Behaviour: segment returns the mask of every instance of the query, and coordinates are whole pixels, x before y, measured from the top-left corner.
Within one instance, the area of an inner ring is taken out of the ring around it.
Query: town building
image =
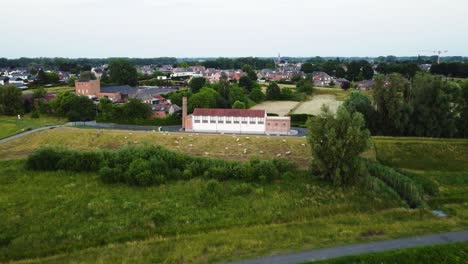
[[[187,107],[186,98],[184,98],[183,105],[183,128],[186,131],[216,133],[229,133],[252,134],[288,135],[291,133],[290,128],[290,117],[271,117],[267,115],[265,110],[239,109],[223,109],[201,108],[195,108],[193,113],[191,115],[187,115]]]
[[[178,87],[133,87],[126,85],[111,86],[107,86],[101,87],[99,80],[94,80],[84,81],[77,80],[75,83],[75,94],[80,95],[86,96],[92,99],[108,98],[114,102],[124,102],[131,98],[139,99],[143,101],[151,100],[155,95],[168,93],[169,92],[178,90]]]

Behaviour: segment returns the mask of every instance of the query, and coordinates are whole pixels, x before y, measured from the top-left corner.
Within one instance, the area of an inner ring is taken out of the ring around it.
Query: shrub
[[[53,148],[43,147],[29,155],[26,161],[26,168],[32,170],[46,170],[50,171],[57,170],[57,165],[59,161],[63,158],[63,152]]]
[[[96,151],[86,152],[47,148],[43,148],[31,154],[27,159],[26,168],[33,170],[57,170],[61,169],[71,171],[98,171],[103,182],[110,183],[122,182],[133,185],[145,186],[164,183],[168,180],[189,179],[196,177],[204,177],[210,179],[222,180],[235,179],[253,181],[257,180],[266,181],[277,179],[281,173],[295,170],[295,165],[291,162],[284,160],[276,160],[270,161],[254,159],[249,162],[224,161],[202,157],[195,157],[170,151],[162,147],[144,146],[137,147],[126,147],[113,152],[107,151]]]

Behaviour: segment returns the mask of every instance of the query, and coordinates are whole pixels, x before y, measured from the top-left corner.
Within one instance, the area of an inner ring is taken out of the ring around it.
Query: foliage
[[[96,119],[100,122],[110,122],[122,124],[141,124],[145,122],[153,123],[151,122],[153,121],[149,119],[152,113],[151,107],[137,99],[129,99],[127,103],[120,105],[114,105],[113,102],[106,98],[101,98],[98,106],[99,112]]]
[[[398,172],[393,169],[377,163],[372,163],[368,162],[367,167],[371,175],[378,178],[384,182],[397,192],[408,204],[411,208],[415,208],[424,206],[423,195],[422,188],[412,180],[408,177]]]
[[[364,176],[362,160],[358,156],[370,147],[370,133],[365,127],[364,119],[360,113],[351,113],[347,111],[345,107],[339,107],[336,117],[324,106],[321,116],[315,119],[310,119],[308,126],[309,128],[308,141],[311,146],[314,159],[312,165],[314,170],[318,172],[321,177],[338,185],[349,185],[357,182]]]
[[[207,83],[207,80],[203,77],[195,77],[191,79],[189,83],[189,86],[192,92],[195,93],[199,92]]]
[[[457,103],[460,97],[460,88],[457,84],[451,83],[446,83],[439,77],[434,77],[427,74],[418,74],[414,77],[411,100],[410,104],[413,111],[411,121],[412,135],[418,136],[439,137],[453,137],[457,133],[456,126],[457,118],[459,114],[457,110],[458,105]]]
[[[279,178],[280,173],[295,170],[295,166],[290,162],[277,160],[273,161],[258,160],[254,159],[247,163],[231,162],[220,160],[192,157],[187,155],[169,151],[162,147],[142,146],[144,147],[129,147],[113,152],[104,152],[100,151],[90,152],[84,152],[60,149],[42,148],[30,155],[26,162],[26,168],[33,170],[45,170],[100,171],[102,180],[108,183],[124,182],[131,185],[146,186],[164,183],[168,180],[178,180],[182,178],[175,178],[171,171],[176,169],[185,172],[177,176],[187,179],[199,177],[213,178],[219,180],[237,179],[251,181],[271,181]]]
[[[82,81],[86,81],[95,80],[97,79],[95,74],[93,72],[89,71],[84,71],[80,73],[79,80]]]
[[[448,76],[453,77],[464,78],[468,78],[468,63],[466,62],[457,62],[447,63],[443,62],[439,64],[432,64],[430,72],[433,74]]]
[[[50,102],[51,110],[57,115],[61,117],[65,117],[69,119],[69,121],[86,121],[93,120],[96,116],[96,107],[93,101],[87,97],[83,96],[78,96],[72,93],[67,91],[59,94],[55,99]]]
[[[232,106],[232,109],[246,109],[246,105],[245,103],[238,100],[234,102]]]
[[[0,87],[0,114],[7,115],[15,115],[24,113],[23,100],[22,94],[21,90],[14,85],[5,85]]]
[[[129,60],[123,59],[115,59],[110,62],[109,67],[109,76],[110,82],[115,84],[124,85],[136,86],[138,82],[137,71],[135,67],[131,64]]]
[[[265,95],[259,87],[254,87],[256,88],[253,88],[249,95],[249,98],[254,101],[254,102],[259,103],[265,100]]]
[[[351,113],[360,112],[363,116],[367,127],[371,132],[373,134],[377,133],[377,114],[375,109],[372,105],[371,100],[365,95],[361,92],[357,91],[353,91],[343,104],[344,107]]]
[[[217,102],[219,94],[218,94],[216,90],[212,89],[213,88],[204,87],[197,93],[192,95],[188,100],[188,104],[189,112],[191,112],[196,108],[216,108],[217,106]]]
[[[298,82],[296,86],[298,92],[307,93],[305,94],[311,95],[313,91],[313,85],[312,81],[308,80],[302,80]]]
[[[281,92],[280,88],[277,83],[273,82],[272,82],[268,85],[266,93],[266,99],[269,100],[281,100]]]
[[[404,99],[409,92],[409,83],[399,74],[392,74],[387,77],[379,75],[374,78],[373,93],[373,98],[381,125],[380,129],[384,135],[403,135],[407,133],[409,118],[409,114],[406,110],[408,105]]]

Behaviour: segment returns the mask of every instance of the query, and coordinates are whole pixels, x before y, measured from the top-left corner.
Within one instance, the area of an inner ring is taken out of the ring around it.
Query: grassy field
[[[45,126],[50,125],[62,124],[66,122],[66,119],[47,116],[42,116],[36,119],[33,118],[29,115],[24,115],[21,120],[17,120],[17,116],[0,116],[0,139],[29,130]]]
[[[47,92],[50,93],[58,93],[66,91],[74,91],[74,87],[66,86],[58,86],[56,87],[44,87]],[[32,94],[34,91],[34,89],[30,89],[23,91],[23,94]]]
[[[224,196],[214,205],[207,206],[199,200],[206,187],[206,180],[198,179],[145,188],[103,184],[94,173],[42,172],[24,171],[22,160],[3,160],[14,158],[22,158],[41,145],[66,146],[79,149],[116,149],[124,145],[145,143],[162,145],[177,151],[226,159],[243,160],[256,156],[267,159],[281,155],[306,167],[309,161],[310,151],[304,138],[255,136],[209,135],[62,128],[44,132],[40,132],[0,145],[0,199],[0,261],[17,260],[26,263],[67,263],[119,263],[123,262],[142,263],[205,263],[270,254],[429,233],[468,229],[466,166],[468,162],[468,140],[448,140],[389,138],[374,138],[376,152],[371,151],[366,155],[437,182],[441,194],[428,200],[433,209],[441,209],[449,214],[450,218],[437,218],[427,210],[409,210],[398,198],[383,190],[364,187],[338,189],[302,174],[269,184],[259,184],[230,181],[222,183]],[[457,152],[445,152],[445,159],[452,160],[452,170],[444,170],[443,161],[438,162],[441,143],[449,149],[457,148]],[[416,148],[404,147],[412,141]],[[417,147],[424,148],[424,158]]]
[[[250,109],[257,109],[266,110],[267,113],[274,113],[279,115],[280,116],[286,116],[291,110],[292,109],[296,107],[301,102],[293,101],[266,101],[256,105],[252,108]]]
[[[327,105],[332,112],[335,113],[343,102],[342,101],[338,101],[334,95],[329,95],[324,94],[320,95],[314,95],[311,100],[303,102],[302,102],[293,110],[293,114],[305,114],[318,115],[321,113],[321,109],[322,105]]]
[[[425,264],[429,263],[448,264],[466,263],[468,256],[468,243],[455,243],[451,244],[434,246],[420,247],[387,252],[344,257],[322,261],[315,262],[311,262],[311,264],[351,264],[355,263],[364,264],[392,264],[396,263],[401,264]]]

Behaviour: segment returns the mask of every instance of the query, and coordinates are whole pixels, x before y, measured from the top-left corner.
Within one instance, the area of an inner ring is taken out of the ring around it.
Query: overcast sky
[[[0,19],[3,30],[0,42],[0,57],[16,58],[21,57],[157,57],[165,56],[178,57],[203,57],[276,56],[279,52],[285,56],[347,56],[418,55],[419,50],[449,49],[449,55],[468,55],[468,0],[263,0],[39,0],[0,0],[2,13]]]

